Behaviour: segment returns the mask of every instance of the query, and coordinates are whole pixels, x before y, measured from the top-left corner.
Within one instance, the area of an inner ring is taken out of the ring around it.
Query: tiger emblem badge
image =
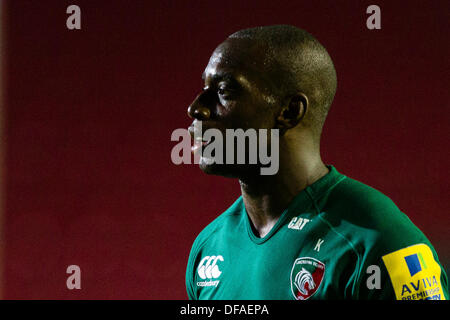
[[[293,267],[292,267],[290,279],[291,281],[291,290],[293,295],[296,300],[305,300],[309,298],[316,293],[322,281],[324,275],[325,267],[324,263],[316,259],[308,257],[303,257],[295,260]]]

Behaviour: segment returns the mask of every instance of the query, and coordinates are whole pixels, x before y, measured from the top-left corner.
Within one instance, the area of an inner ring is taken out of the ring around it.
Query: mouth
[[[188,129],[189,132],[193,141],[193,145],[191,147],[191,152],[195,154],[196,153],[201,150],[205,147],[210,143],[213,141],[212,137],[208,139],[204,139],[202,132],[198,131],[192,126],[191,125]]]

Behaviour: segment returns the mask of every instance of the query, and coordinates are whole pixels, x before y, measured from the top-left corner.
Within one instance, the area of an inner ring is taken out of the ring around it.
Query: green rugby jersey
[[[197,237],[191,250],[187,266],[186,279],[187,292],[190,299],[265,299],[280,300],[295,299],[299,300],[314,299],[396,299],[403,300],[432,299],[443,300],[448,299],[448,288],[447,277],[429,240],[389,198],[373,188],[340,174],[333,166],[329,166],[330,172],[297,195],[280,217],[276,224],[264,238],[256,237],[241,197],[227,210],[206,227]]]

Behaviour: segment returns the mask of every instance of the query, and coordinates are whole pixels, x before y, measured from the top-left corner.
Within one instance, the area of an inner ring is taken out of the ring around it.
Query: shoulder
[[[426,236],[390,198],[381,192],[363,183],[347,177],[325,196],[322,203],[320,218],[324,219],[333,231],[346,239],[349,245],[357,255],[358,259],[352,279],[351,293],[352,297],[368,299],[415,299],[424,298],[439,299],[447,297],[447,278],[444,270],[440,264],[436,251]],[[366,285],[369,276],[367,272],[371,266],[379,266],[381,271],[381,282],[383,290],[370,290]],[[417,282],[420,277],[431,288],[419,288]],[[412,282],[415,287],[410,286]]]
[[[334,205],[341,207],[351,208],[353,212],[376,213],[381,211],[385,212],[389,211],[392,212],[396,212],[400,211],[394,202],[386,195],[380,191],[368,185],[354,179],[347,177],[333,189],[329,196],[329,202]]]
[[[235,203],[205,227],[197,236],[190,251],[186,269],[186,286],[189,299],[197,299],[193,283],[195,266],[202,250],[210,243],[212,243],[216,240],[221,238],[229,229],[239,223],[241,215],[243,202],[241,197],[235,201]]]
[[[239,197],[230,207],[211,222],[198,234],[194,242],[192,247],[192,251],[197,250],[205,245],[209,241],[216,237],[220,236],[221,231],[231,224],[232,225],[239,223],[242,211],[243,205],[242,197]]]
[[[340,229],[341,233],[346,233],[351,240],[356,246],[357,242],[365,248],[375,246],[382,252],[387,252],[399,249],[403,247],[419,243],[428,243],[428,240],[420,230],[398,206],[386,195],[380,191],[361,182],[347,177],[329,193],[324,210],[330,212],[324,216],[333,225]]]

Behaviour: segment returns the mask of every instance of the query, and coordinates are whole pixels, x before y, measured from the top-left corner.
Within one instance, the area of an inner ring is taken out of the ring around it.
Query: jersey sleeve
[[[436,252],[428,239],[424,234],[395,204],[392,200],[380,192],[362,184],[348,179],[341,184],[339,189],[333,193],[333,201],[340,203],[346,203],[347,207],[341,208],[340,219],[350,221],[350,227],[341,230],[353,246],[358,262],[347,267],[354,272],[346,283],[345,298],[357,299],[410,300],[448,300],[448,289],[447,276],[438,259]]]
[[[354,297],[358,299],[379,300],[448,300],[448,280],[445,272],[438,260],[433,248],[428,243],[420,243],[408,246],[399,249],[387,252],[379,248],[375,248],[365,256],[363,257],[354,293]]]
[[[196,253],[196,249],[195,242],[189,254],[188,264],[187,262],[185,279],[186,289],[187,295],[189,300],[197,300],[197,298],[195,294],[194,285],[194,266]]]
[[[436,256],[427,244],[421,243],[397,250],[381,257],[388,274],[397,300],[448,300],[448,280],[444,270],[437,260]]]

